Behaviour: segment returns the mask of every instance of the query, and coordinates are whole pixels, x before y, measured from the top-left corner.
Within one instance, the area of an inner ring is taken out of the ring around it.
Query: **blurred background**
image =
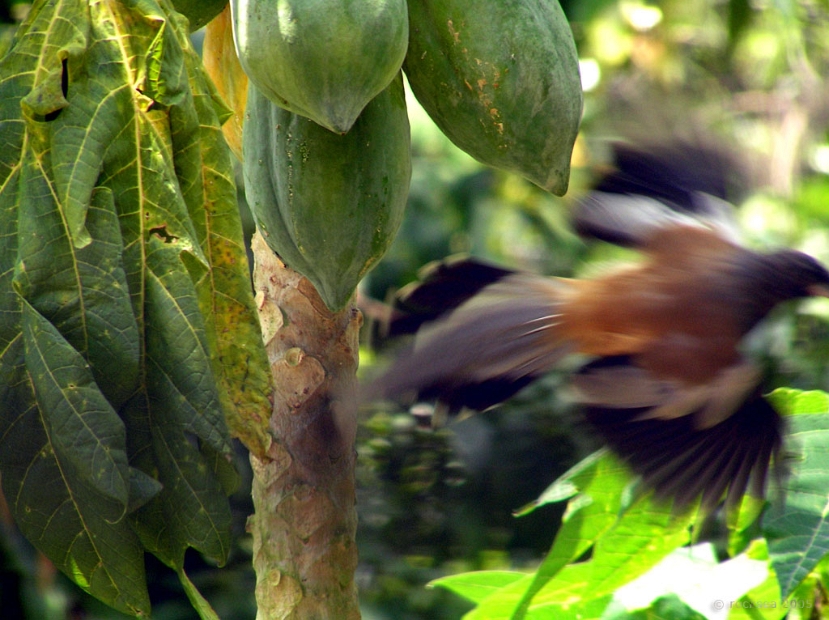
[[[587,275],[624,256],[624,251],[604,244],[585,244],[569,230],[568,211],[608,159],[612,140],[715,137],[745,157],[750,189],[737,214],[750,246],[795,246],[829,263],[829,73],[829,0],[666,0],[658,3],[629,0],[569,0],[562,5],[571,23],[578,48],[585,101],[581,133],[574,152],[570,192],[557,199],[516,176],[486,168],[452,146],[410,96],[414,169],[407,215],[394,246],[361,286],[363,298],[381,301],[414,277],[425,263],[463,252],[515,267],[558,276]],[[424,587],[435,577],[475,569],[532,567],[541,560],[554,537],[564,506],[547,506],[519,519],[512,514],[597,446],[557,393],[562,377],[553,374],[500,407],[437,430],[420,427],[411,413],[374,407],[362,411],[358,442],[359,580],[365,620],[447,620],[461,617],[471,606],[446,591]],[[17,533],[4,506],[0,505],[0,607],[7,618],[119,618],[118,614],[91,599],[50,567]],[[770,369],[772,384],[829,390],[829,302],[821,300],[782,309],[748,344]],[[187,572],[224,620],[249,619],[255,616],[249,539],[244,532],[245,519],[252,511],[248,483],[233,498],[237,527],[236,548],[228,566],[217,571],[194,553],[188,557]],[[147,556],[156,620],[194,618],[194,613],[173,574]],[[373,342],[368,304],[360,373],[364,379],[377,372],[394,351]],[[29,3],[0,3],[0,56],[7,47],[15,27],[25,14]],[[249,464],[240,446],[238,463],[243,472]]]

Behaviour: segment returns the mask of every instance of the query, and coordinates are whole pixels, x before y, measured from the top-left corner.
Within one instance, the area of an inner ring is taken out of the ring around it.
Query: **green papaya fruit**
[[[310,280],[330,309],[337,311],[346,305],[360,280],[372,268],[388,249],[401,222],[406,203],[411,175],[410,131],[401,74],[388,87],[371,101],[346,135],[335,134],[306,118],[273,104],[253,84],[249,86],[246,117],[243,130],[243,168],[247,199],[259,229],[268,244],[288,266],[300,272]]]
[[[282,107],[307,117],[338,134],[347,132],[368,102],[388,86],[400,69],[408,42],[408,20],[405,0],[231,0],[234,39],[241,64],[250,79],[265,96]]]
[[[408,0],[410,39],[404,69],[415,96],[440,129],[459,147],[483,163],[520,174],[543,188],[560,195],[566,192],[569,180],[570,159],[581,116],[582,97],[577,54],[570,27],[557,0]]]
[[[177,11],[185,15],[188,19],[190,23],[190,31],[194,32],[204,26],[217,16],[224,8],[227,4],[228,0],[172,0],[172,4]]]

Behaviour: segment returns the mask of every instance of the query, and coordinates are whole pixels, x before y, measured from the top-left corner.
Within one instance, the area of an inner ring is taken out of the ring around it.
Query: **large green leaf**
[[[23,312],[23,337],[26,364],[38,404],[16,420],[14,432],[6,437],[25,441],[29,445],[13,444],[6,447],[11,451],[20,450],[19,466],[4,467],[4,491],[13,499],[22,531],[38,547],[49,550],[51,559],[80,585],[126,613],[149,612],[149,606],[143,572],[143,554],[137,538],[123,518],[128,508],[131,475],[127,462],[123,423],[95,385],[87,365],[80,354],[63,338],[56,328],[26,303]],[[26,447],[38,449],[34,458],[28,458]]]
[[[85,355],[98,384],[114,407],[120,406],[136,389],[139,375],[140,338],[137,323],[132,313],[125,275],[121,262],[122,250],[118,219],[110,190],[100,187],[87,197],[86,233],[89,237],[84,247],[78,248],[67,235],[68,223],[57,199],[57,185],[48,175],[53,152],[48,146],[48,126],[30,119],[27,146],[23,154],[21,184],[25,189],[18,200],[18,257],[15,267],[14,284],[20,294],[62,333],[75,349]]]
[[[566,617],[590,617],[595,612],[599,616],[615,590],[646,572],[675,549],[689,541],[689,526],[695,514],[673,514],[664,506],[643,497],[625,506],[625,488],[630,484],[631,476],[623,464],[606,451],[600,451],[584,460],[562,476],[546,490],[533,506],[571,497],[564,520],[548,555],[534,574],[506,573],[473,573],[440,579],[434,583],[476,601],[479,605],[465,617],[471,619],[494,619]],[[586,561],[576,561],[592,547],[592,557]]]
[[[256,311],[253,304],[246,254],[237,205],[237,195],[230,152],[226,147],[220,126],[215,122],[217,111],[223,120],[232,114],[224,106],[218,107],[216,89],[203,72],[201,62],[191,48],[187,47],[184,60],[190,77],[193,106],[180,106],[174,109],[175,118],[173,138],[175,163],[180,178],[187,176],[188,183],[183,186],[183,193],[201,245],[211,267],[196,278],[196,289],[205,320],[210,351],[214,353],[214,371],[219,379],[220,397],[225,408],[232,433],[241,439],[251,451],[263,457],[270,443],[270,436],[267,431],[270,411],[271,372],[264,350]]]
[[[768,541],[769,559],[778,579],[783,599],[787,598],[829,552],[829,395],[822,392],[799,392],[795,390],[778,390],[770,396],[776,406],[789,414],[789,449],[798,456],[789,463],[791,471],[784,484],[782,501],[774,504],[764,520],[764,533]]]
[[[232,452],[225,416],[253,451],[266,449],[270,373],[258,329],[238,213],[230,155],[220,133],[220,117],[227,116],[189,43],[185,23],[166,0],[44,0],[35,3],[0,64],[0,365],[0,467],[4,494],[22,531],[55,564],[94,595],[126,613],[150,613],[142,566],[145,549],[155,553],[181,575],[185,549],[192,546],[221,564],[230,546],[230,514],[226,496],[234,482]]]
[[[630,505],[611,524],[605,520],[611,514],[601,511],[584,522],[588,541],[595,537],[591,559],[582,562],[571,563],[564,567],[537,592],[527,610],[527,618],[547,617],[551,614],[567,614],[591,605],[593,601],[611,594],[618,588],[646,572],[675,549],[687,543],[689,539],[689,526],[695,517],[694,513],[672,514],[670,508],[642,497]],[[580,548],[587,542],[578,535],[576,548]],[[589,522],[595,520],[601,525],[597,528]],[[577,534],[573,530],[569,535]]]
[[[617,520],[622,508],[623,491],[632,478],[627,468],[608,452],[604,449],[588,457],[564,474],[539,497],[538,504],[564,499],[572,495],[560,529],[552,547],[518,602],[516,609],[526,613],[534,596],[569,563],[575,561],[591,547]]]
[[[215,460],[205,458],[199,449],[200,445],[229,459],[231,454],[205,340],[194,287],[186,272],[164,270],[164,259],[181,264],[161,239],[148,242],[147,264],[151,266],[146,280],[147,375],[147,399],[135,399],[126,413],[141,442],[134,445],[137,461],[144,470],[156,472],[165,488],[161,494],[135,515],[136,526],[146,546],[171,567],[182,567],[186,547],[193,546],[220,563],[226,559],[229,548],[230,513],[217,474]]]
[[[759,560],[743,555],[721,562],[712,543],[708,542],[685,548],[676,549],[646,574],[617,590],[614,595],[613,608],[634,611],[648,608],[661,599],[675,597],[699,613],[703,617],[716,616],[717,609],[714,605],[719,601],[730,607],[753,588],[760,586],[766,581],[769,572],[765,561]]]

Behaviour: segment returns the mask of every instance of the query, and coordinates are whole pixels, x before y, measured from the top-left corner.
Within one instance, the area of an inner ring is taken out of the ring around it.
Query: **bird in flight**
[[[506,399],[568,358],[584,362],[569,378],[570,392],[599,436],[661,498],[683,509],[699,499],[704,510],[712,510],[723,498],[734,504],[747,492],[763,497],[770,464],[782,446],[782,418],[762,396],[762,370],[740,352],[741,341],[776,305],[792,299],[829,295],[829,271],[803,252],[786,249],[763,254],[741,245],[733,229],[728,177],[736,170],[730,155],[714,146],[680,144],[660,148],[614,147],[615,166],[574,209],[573,226],[581,235],[639,250],[642,260],[590,279],[553,278],[507,269],[473,259],[445,261],[426,270],[420,282],[400,290],[388,329],[390,334],[415,333],[413,343],[368,390],[369,397],[407,401],[438,400],[451,412],[466,408],[483,410]]]

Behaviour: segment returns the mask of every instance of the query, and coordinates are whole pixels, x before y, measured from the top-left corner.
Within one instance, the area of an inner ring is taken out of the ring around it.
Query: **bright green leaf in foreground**
[[[644,498],[637,501],[621,515],[618,521],[598,538],[593,548],[592,557],[586,561],[567,565],[553,579],[548,582],[532,600],[529,617],[545,612],[550,613],[557,609],[564,610],[577,608],[585,603],[611,593],[646,572],[676,548],[688,543],[690,535],[689,527],[695,515],[673,515],[668,507],[661,506]]]
[[[622,496],[631,479],[628,470],[605,449],[588,457],[564,474],[540,496],[539,503],[551,498],[565,498],[567,488],[578,493],[569,502],[562,524],[551,549],[534,576],[531,586],[526,589],[518,602],[517,609],[526,611],[533,598],[561,569],[581,556],[615,523],[622,508]]]
[[[750,590],[760,585],[766,580],[768,572],[766,562],[742,555],[724,562],[719,562],[712,544],[704,543],[688,548],[676,549],[646,574],[617,590],[614,596],[614,605],[621,606],[630,611],[647,608],[658,599],[673,595],[706,618],[717,610],[718,601],[730,606],[732,602],[737,601]]]
[[[514,571],[477,571],[441,578],[434,581],[429,585],[443,587],[471,601],[478,603],[506,586],[522,579],[526,579],[526,574]]]
[[[0,465],[4,495],[22,532],[79,585],[124,613],[149,614],[150,606],[144,581],[143,554],[148,549],[180,573],[186,548],[193,547],[221,564],[230,549],[230,513],[226,496],[236,480],[226,419],[254,452],[267,448],[269,372],[256,321],[237,207],[230,154],[221,137],[219,117],[226,114],[189,43],[184,22],[173,16],[168,0],[37,1],[0,62]]]
[[[763,523],[768,545],[770,561],[778,577],[783,598],[787,598],[801,582],[829,552],[829,395],[822,392],[800,392],[793,390],[778,390],[770,396],[776,407],[790,414],[787,419],[789,433],[787,449],[797,456],[786,463],[790,471],[785,479],[782,498],[773,504]]]
[[[766,576],[765,580],[738,599],[733,605],[729,602],[730,607],[729,620],[757,620],[761,618],[767,620],[775,620],[785,616],[787,610],[781,599],[779,585],[775,574],[768,562],[768,549],[765,539],[757,539],[749,547],[745,553],[745,557],[763,562],[766,567]],[[753,607],[747,604],[751,602],[763,602],[762,606]]]
[[[687,543],[694,515],[672,515],[669,509],[642,498],[627,506],[622,504],[631,478],[625,467],[610,454],[602,451],[586,459],[561,477],[539,500],[539,505],[553,498],[566,497],[576,490],[578,494],[570,499],[564,521],[551,550],[535,574],[507,573],[474,573],[440,580],[435,582],[479,603],[478,607],[467,615],[468,619],[579,617],[600,616],[615,590],[643,574],[675,549]],[[577,562],[591,548],[592,558]]]

